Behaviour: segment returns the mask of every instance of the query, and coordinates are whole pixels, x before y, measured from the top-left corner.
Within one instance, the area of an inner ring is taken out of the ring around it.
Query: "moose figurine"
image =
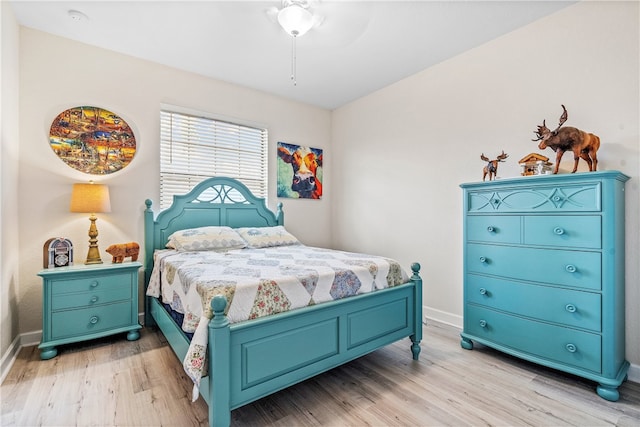
[[[503,152],[499,155],[498,155],[496,159],[491,160],[482,153],[481,156],[481,160],[488,162],[486,166],[483,169],[483,181],[485,181],[486,176],[489,175],[490,182],[496,176],[498,168],[498,162],[504,162],[508,155]]]
[[[538,126],[537,132],[534,132],[537,138],[531,141],[540,141],[538,147],[542,150],[548,147],[558,154],[556,154],[556,161],[553,174],[557,174],[558,172],[560,161],[565,151],[571,150],[574,154],[574,166],[572,173],[576,172],[580,158],[586,161],[589,167],[589,171],[596,171],[598,162],[596,154],[600,146],[600,138],[594,134],[585,132],[574,127],[567,127],[561,128],[568,118],[568,114],[564,105],[562,104],[563,112],[560,118],[558,127],[552,131],[547,128],[544,119],[542,126]]]

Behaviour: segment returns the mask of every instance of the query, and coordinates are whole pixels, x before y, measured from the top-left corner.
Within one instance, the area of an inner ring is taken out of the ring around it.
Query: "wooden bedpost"
[[[421,349],[420,344],[422,337],[422,280],[419,273],[421,267],[419,263],[413,263],[411,266],[413,273],[410,279],[414,284],[414,296],[415,300],[414,315],[414,321],[415,333],[410,336],[412,343],[411,349],[414,360],[418,360]]]
[[[147,198],[145,201],[146,208],[144,212],[144,276],[145,326],[148,327],[154,326],[155,322],[151,314],[151,309],[149,299],[146,295],[147,288],[149,283],[153,264],[154,242],[154,213],[151,208],[153,201]]]
[[[280,202],[277,204],[276,219],[278,225],[283,225],[284,223],[284,219],[283,204],[284,203]]]
[[[227,301],[225,297],[221,295],[216,295],[211,302],[214,315],[209,324],[209,412],[209,423],[211,427],[226,427],[230,425],[230,395],[231,391],[230,376],[231,367],[230,360],[230,334],[229,321],[224,312],[227,305]]]

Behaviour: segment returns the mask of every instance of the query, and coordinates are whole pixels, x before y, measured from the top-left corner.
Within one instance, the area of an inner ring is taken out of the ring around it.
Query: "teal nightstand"
[[[80,265],[42,270],[37,274],[43,278],[43,325],[42,340],[39,346],[42,360],[51,359],[57,355],[57,345],[93,339],[123,332],[128,332],[127,339],[131,341],[138,339],[141,326],[138,322],[138,270],[142,265],[137,261],[115,264]]]

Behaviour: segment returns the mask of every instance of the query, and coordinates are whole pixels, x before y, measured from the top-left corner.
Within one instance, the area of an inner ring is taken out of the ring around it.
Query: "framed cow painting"
[[[321,199],[322,195],[323,165],[323,150],[319,149],[281,142],[277,142],[278,158],[277,157],[278,171],[277,196],[289,198]]]

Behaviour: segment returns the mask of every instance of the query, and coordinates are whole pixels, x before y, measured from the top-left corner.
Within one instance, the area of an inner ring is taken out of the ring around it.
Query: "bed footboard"
[[[231,419],[231,410],[278,391],[406,337],[410,337],[413,360],[418,360],[422,335],[422,280],[419,275],[420,266],[416,263],[412,265],[413,274],[409,282],[403,285],[345,299],[326,305],[322,304],[237,324],[230,324],[224,313],[227,302],[224,296],[216,296],[212,301],[214,316],[209,325],[209,380],[208,389],[210,426],[229,426]]]

